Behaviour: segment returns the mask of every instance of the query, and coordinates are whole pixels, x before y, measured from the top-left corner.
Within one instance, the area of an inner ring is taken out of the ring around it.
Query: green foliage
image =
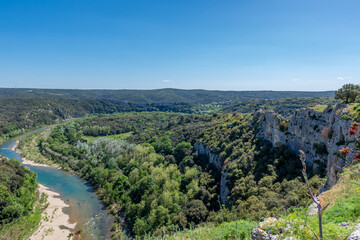
[[[34,204],[36,200],[35,191],[37,187],[36,178],[36,174],[32,172],[26,168],[22,167],[18,161],[13,159],[8,160],[4,157],[0,157],[0,228],[5,224],[9,223],[21,217],[29,214],[33,209]]]
[[[354,119],[350,116],[346,114],[342,114],[344,115],[341,115],[341,119],[347,120],[351,120]]]
[[[0,88],[0,97],[16,97],[47,99],[55,99],[59,98],[80,100],[81,99],[90,99],[107,100],[115,103],[126,104],[124,103],[143,104],[157,104],[157,105],[173,103],[196,103],[207,104],[216,102],[241,101],[252,99],[267,99],[288,98],[311,97],[317,96],[320,97],[329,97],[334,95],[332,91],[323,92],[279,91],[224,91],[196,90],[166,89],[144,90],[77,90],[55,89],[40,89]]]
[[[284,120],[280,122],[279,126],[281,131],[286,132],[288,128],[289,122],[289,120]]]
[[[42,211],[39,205],[36,205],[33,211],[27,215],[26,216],[22,216],[16,219],[15,219],[11,222],[0,227],[0,240],[7,240],[12,239],[21,240],[25,240],[29,239],[32,234],[36,231],[39,226],[41,220],[42,212]]]
[[[269,223],[264,226],[264,229],[268,231],[272,234],[280,234],[280,239],[284,239],[286,237],[292,237],[296,239],[309,240],[317,239],[318,234],[318,222],[317,215],[308,216],[306,212],[309,211],[305,208],[301,208],[295,210],[291,213],[285,216],[283,215],[278,216],[282,219],[276,222]],[[347,229],[333,222],[325,222],[323,225],[323,240],[344,239],[351,233],[352,228]]]
[[[293,112],[299,109],[303,108],[307,106],[312,108],[318,111],[324,110],[326,106],[335,104],[337,102],[334,98],[330,97],[304,97],[300,98],[296,98],[262,99],[255,99],[234,103],[224,107],[218,112],[233,113],[231,112],[249,113],[261,108],[268,110],[272,110],[281,115],[285,117],[290,117]]]
[[[172,154],[173,150],[173,145],[171,139],[167,136],[163,136],[158,139],[155,139],[152,145],[157,153],[162,153],[160,154],[168,155]]]
[[[335,99],[339,99],[345,103],[351,103],[355,102],[356,98],[360,95],[360,87],[359,85],[351,84],[345,84],[339,89],[335,91]]]
[[[316,111],[320,112],[324,112],[324,111],[328,105],[320,104],[313,104],[313,106],[311,108]]]
[[[245,240],[250,240],[251,232],[253,228],[257,226],[257,223],[244,220],[239,221],[225,222],[219,225],[215,225],[211,223],[200,226],[192,230],[186,230],[182,231],[170,236],[166,236],[166,239],[172,240],[185,239],[210,240],[236,239]]]
[[[346,222],[354,222],[358,220],[360,215],[360,201],[359,203],[360,194],[358,193],[352,193],[346,201],[341,201],[337,202],[334,206],[327,210],[324,215],[324,221],[329,222],[337,223]]]
[[[323,204],[329,203],[330,204],[323,213],[323,228],[324,240],[339,239],[346,239],[350,234],[355,226],[359,223],[360,217],[360,204],[359,200],[360,196],[360,179],[353,177],[354,170],[359,171],[359,165],[355,165],[344,168],[341,178],[337,184],[333,188],[328,191],[324,192],[320,199]],[[306,240],[315,239],[315,234],[318,235],[318,215],[307,215],[308,208],[291,208],[289,215],[280,215],[279,217],[280,221],[268,224],[265,229],[274,234],[281,234],[280,237],[291,236],[297,239],[302,239]],[[346,229],[338,224],[346,221],[349,225]],[[310,181],[310,185],[313,185],[313,181]]]
[[[52,130],[47,140],[39,142],[39,148],[59,165],[73,170],[80,176],[88,180],[96,189],[106,205],[115,213],[124,213],[131,232],[137,236],[145,236],[188,228],[209,221],[220,223],[241,218],[260,219],[265,215],[276,214],[285,211],[292,206],[303,206],[308,202],[308,196],[300,178],[300,163],[295,155],[284,146],[273,148],[271,143],[255,139],[254,120],[252,114],[226,114],[200,115],[161,113],[124,113],[115,115],[85,118],[59,126]],[[195,143],[201,143],[220,155],[220,164],[227,168],[230,192],[226,206],[220,207],[220,173],[218,167],[208,161],[207,156],[197,153],[194,148]],[[130,144],[122,140],[113,140],[109,134],[127,134],[127,140],[136,144]],[[95,138],[89,143],[87,134],[98,136],[106,133],[106,138]],[[320,184],[321,180],[313,181],[315,187]]]
[[[185,207],[183,211],[189,222],[193,222],[193,223],[197,224],[206,220],[208,213],[208,211],[202,200],[192,200],[192,201],[188,203]]]
[[[296,92],[256,91],[252,92],[228,91],[188,90],[170,89],[148,90],[70,90],[48,89],[12,89],[0,88],[0,134],[12,134],[19,130],[33,128],[42,125],[46,125],[70,118],[82,117],[92,114],[109,114],[121,112],[165,111],[189,113],[200,113],[205,114],[209,112],[219,111],[220,107],[235,103],[260,99],[292,98],[305,97],[333,97],[333,92]],[[246,105],[250,106],[247,112],[251,112],[256,109],[249,104]],[[104,135],[108,129],[102,129]]]
[[[360,194],[360,181],[359,174],[360,164],[355,164],[342,169],[344,170],[338,183],[334,188],[334,192],[337,194],[332,194],[330,189],[327,197],[330,201],[331,205],[324,213],[323,217],[325,222],[341,223],[342,222],[358,222],[360,219],[360,200],[359,202]]]
[[[106,138],[100,138],[91,143],[82,142],[78,140],[75,145],[69,135],[73,129],[79,128],[78,124],[67,124],[63,126],[59,126],[52,131],[48,139],[42,146],[46,153],[50,155],[61,165],[65,165],[76,171],[80,176],[88,180],[98,191],[104,202],[116,212],[123,212],[126,216],[130,230],[137,235],[143,235],[154,232],[158,228],[165,226],[172,229],[174,216],[182,216],[181,212],[194,197],[199,189],[200,179],[195,168],[185,168],[181,172],[176,165],[169,162],[161,155],[155,153],[154,148],[150,145],[141,146]],[[153,143],[159,152],[165,155],[171,153],[173,148],[171,141],[168,137],[163,137]],[[206,220],[208,209],[201,200],[194,200],[202,203],[200,215],[192,214],[190,209],[186,220],[180,219],[179,223],[185,226],[199,216],[201,221]],[[179,155],[185,151],[187,144],[181,144],[178,148]]]
[[[7,160],[4,156],[0,156],[0,239],[28,239],[37,228],[41,219],[41,214],[42,212],[40,206],[36,204],[36,190],[37,186],[36,179],[36,174],[28,169],[21,166],[19,161],[12,159]]]

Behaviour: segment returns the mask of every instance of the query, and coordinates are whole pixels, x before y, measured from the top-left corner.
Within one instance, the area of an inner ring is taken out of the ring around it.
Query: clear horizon
[[[360,2],[355,0],[343,1],[327,0],[312,1],[308,0],[300,1],[274,0],[244,1],[226,0],[221,2],[211,0],[185,1],[116,1],[82,0],[76,1],[64,0],[60,2],[40,0],[15,1],[5,0],[0,2],[0,88],[92,89],[101,89],[111,90],[128,89],[158,89],[165,88],[240,91],[333,91],[348,83],[358,84],[360,77],[360,17],[358,13]]]
[[[129,91],[136,90],[144,91],[159,90],[171,89],[180,90],[190,90],[188,91],[194,90],[215,91],[229,91],[250,92],[259,92],[263,91],[270,92],[272,91],[277,92],[281,92],[285,91],[292,92],[331,92],[336,90],[338,89],[332,90],[321,90],[317,91],[311,90],[306,91],[305,89],[304,91],[298,90],[248,90],[228,90],[210,89],[188,88],[190,89],[176,88],[164,87],[164,88],[144,89],[129,89],[131,88],[126,89],[102,88],[43,88],[29,87],[25,88],[17,87],[1,87],[0,85],[0,89],[24,89],[45,90],[83,90],[85,91],[90,90],[88,91],[95,90],[107,90],[111,91],[124,90],[131,90]]]

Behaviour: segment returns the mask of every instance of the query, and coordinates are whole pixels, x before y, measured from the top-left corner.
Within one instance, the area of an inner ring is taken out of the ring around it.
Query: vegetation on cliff
[[[330,190],[323,193],[319,198],[322,205],[323,206],[329,205],[323,213],[323,240],[342,239],[346,239],[360,222],[360,188],[360,177],[355,178],[353,172],[360,172],[360,165],[359,165],[348,166],[341,175],[340,181]],[[319,236],[319,224],[317,215],[308,215],[309,208],[292,208],[289,215],[279,215],[278,220],[267,224],[262,228],[273,234],[280,234],[280,237],[291,236],[300,239],[308,240],[315,239]]]
[[[291,206],[305,206],[309,200],[300,178],[300,168],[297,157],[285,147],[273,148],[271,144],[255,138],[254,123],[251,114],[221,114],[205,115],[158,113],[126,113],[81,119],[57,127],[46,137],[37,139],[35,144],[42,153],[52,159],[59,165],[74,171],[80,176],[88,180],[97,190],[103,200],[119,218],[124,215],[133,234],[138,236],[166,232],[175,232],[185,228],[191,228],[195,225],[206,222],[220,223],[240,219],[248,219],[258,220],[265,216],[276,214],[286,211]],[[208,157],[200,154],[194,149],[194,145],[201,142],[219,156],[221,167],[227,169],[226,186],[229,190],[225,205],[221,205],[221,171],[208,161]],[[316,177],[311,180],[313,188],[320,186],[321,180]],[[114,139],[123,138],[124,135],[127,141]],[[23,140],[31,141],[31,138]]]
[[[310,199],[301,178],[301,165],[297,155],[284,146],[273,147],[271,143],[257,138],[257,120],[249,113],[217,113],[201,115],[194,114],[157,112],[160,108],[172,111],[194,112],[211,107],[211,103],[204,102],[204,108],[198,108],[191,104],[176,104],[164,105],[152,102],[144,105],[126,104],[99,97],[88,99],[82,96],[74,100],[56,96],[48,97],[44,102],[50,108],[45,111],[39,110],[38,118],[28,115],[15,121],[24,123],[24,128],[53,122],[57,119],[85,115],[89,113],[101,113],[59,125],[53,129],[26,137],[19,144],[27,158],[44,163],[50,160],[65,169],[71,170],[92,184],[104,202],[118,218],[115,225],[114,238],[120,238],[123,234],[119,231],[124,215],[132,235],[139,237],[167,235],[177,239],[199,235],[246,239],[254,226],[254,222],[269,216],[279,216],[285,213],[283,219],[302,213],[301,207],[307,206]],[[256,107],[265,107],[288,114],[302,104],[321,109],[317,103],[332,104],[334,100],[327,98],[315,99],[287,99],[263,100],[245,102],[236,105],[218,104],[212,110],[247,112]],[[323,180],[310,172],[310,184],[313,190],[318,189]],[[2,129],[9,134],[22,129],[15,124]],[[60,105],[68,102],[66,112]],[[209,162],[209,152],[215,162]],[[284,120],[284,130],[289,122]],[[174,105],[182,107],[175,110]],[[128,113],[116,113],[124,110]],[[48,103],[50,98],[54,105]]]

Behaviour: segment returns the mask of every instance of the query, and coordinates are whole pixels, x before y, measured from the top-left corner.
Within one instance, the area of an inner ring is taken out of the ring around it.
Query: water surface
[[[96,195],[91,186],[83,180],[76,176],[51,167],[29,166],[31,165],[24,165],[37,174],[37,181],[55,192],[59,193],[61,198],[71,207],[64,208],[64,212],[70,215],[70,221],[78,223],[77,224],[76,230],[82,229],[81,237],[85,240],[101,240],[110,239],[110,233],[113,222],[113,216],[106,211],[103,204],[99,200]],[[12,150],[16,143],[16,140],[24,137],[30,133],[27,133],[15,138],[10,139],[3,144],[0,149],[0,154],[2,154],[9,158],[14,158],[22,162],[22,159],[20,154]],[[40,130],[36,130],[32,132],[39,131]]]

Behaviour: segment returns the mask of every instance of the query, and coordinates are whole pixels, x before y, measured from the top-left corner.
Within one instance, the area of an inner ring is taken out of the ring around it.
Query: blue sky
[[[104,0],[100,1],[90,0],[0,0],[0,87],[67,88],[96,89],[151,89],[164,88],[238,90],[334,90],[346,83],[360,83],[360,1],[356,0],[220,0],[142,0]]]

